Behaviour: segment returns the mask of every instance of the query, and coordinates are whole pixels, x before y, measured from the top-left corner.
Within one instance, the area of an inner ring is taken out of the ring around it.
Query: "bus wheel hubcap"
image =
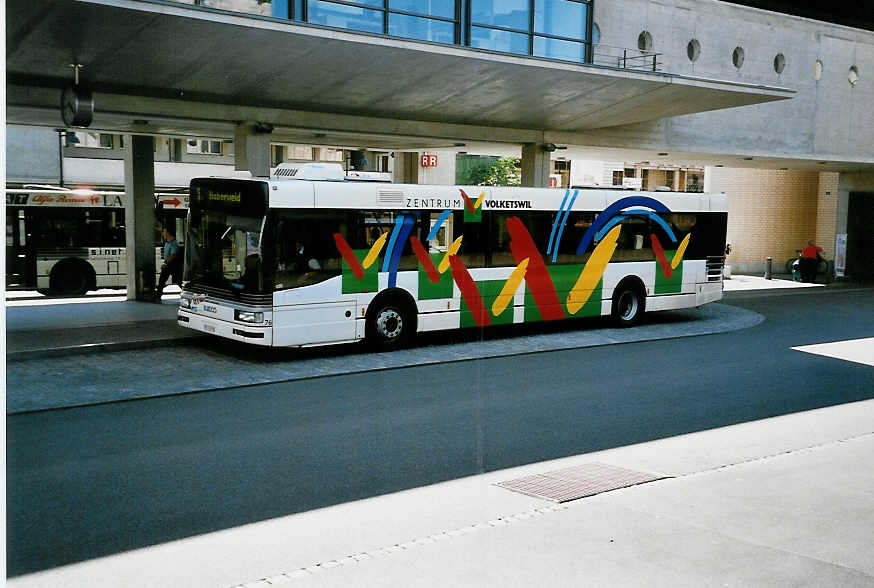
[[[403,320],[399,313],[392,309],[385,309],[377,316],[376,324],[379,335],[385,338],[392,339],[400,335],[403,327]]]
[[[627,320],[633,318],[637,311],[637,297],[631,292],[625,292],[620,296],[619,307],[621,318]]]

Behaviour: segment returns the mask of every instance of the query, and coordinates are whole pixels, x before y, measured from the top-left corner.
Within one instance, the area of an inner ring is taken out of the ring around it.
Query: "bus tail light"
[[[254,312],[238,310],[235,310],[235,320],[243,322],[254,323],[259,323],[263,322],[263,312]]]

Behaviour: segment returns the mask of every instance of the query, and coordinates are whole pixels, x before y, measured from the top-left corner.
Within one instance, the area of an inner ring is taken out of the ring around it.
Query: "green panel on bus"
[[[584,265],[556,265],[547,267],[554,286],[564,314],[566,318],[573,317],[600,316],[603,280],[600,280],[587,301],[579,311],[572,315],[567,311],[566,302],[570,291],[582,273]],[[526,285],[525,302],[525,309],[524,322],[535,322],[543,320],[540,312],[530,291]]]
[[[655,295],[670,294],[680,293],[682,289],[683,275],[683,266],[684,262],[681,262],[677,268],[673,270],[670,279],[666,277],[659,263],[656,261],[656,272],[654,292]],[[668,260],[672,259],[676,251],[666,251],[665,255]]]
[[[442,299],[451,298],[453,295],[453,286],[454,282],[452,276],[451,271],[448,270],[441,274],[439,282],[436,285],[431,282],[423,268],[419,263],[418,276],[418,299],[423,300]],[[431,253],[430,257],[435,267],[438,267],[444,256],[444,253]]]
[[[501,292],[506,282],[505,280],[487,280],[476,282],[483,304],[488,312],[491,325],[510,324],[514,323],[514,307],[512,303],[508,304],[501,314],[497,316],[492,315],[492,306],[495,300]],[[469,327],[476,326],[473,314],[462,297],[460,309],[460,327]]]
[[[482,220],[482,209],[481,207],[477,209],[472,213],[465,206],[463,219],[465,223],[480,223]]]
[[[364,269],[364,276],[360,279],[357,278],[344,260],[342,260],[342,293],[347,294],[377,292],[378,287],[379,259],[378,259],[368,268]],[[363,262],[370,249],[357,249],[352,250],[359,262]]]

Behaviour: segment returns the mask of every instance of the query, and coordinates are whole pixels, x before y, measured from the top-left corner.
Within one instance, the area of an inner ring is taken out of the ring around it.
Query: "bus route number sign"
[[[435,154],[422,154],[420,159],[421,167],[436,167],[438,164],[438,156]]]

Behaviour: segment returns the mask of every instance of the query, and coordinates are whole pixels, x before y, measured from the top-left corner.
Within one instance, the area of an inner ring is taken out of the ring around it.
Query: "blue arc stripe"
[[[676,236],[669,225],[660,217],[651,211],[645,210],[637,210],[623,212],[609,220],[598,232],[595,237],[595,241],[600,241],[609,230],[626,218],[634,216],[645,216],[655,221],[665,232],[669,237],[673,243],[677,242]]]
[[[567,189],[564,196],[554,221],[549,239],[547,254],[552,253],[554,239],[560,219],[564,210],[570,190]]]
[[[431,229],[426,240],[430,241],[435,239],[440,228],[445,221],[452,212],[452,209],[448,209],[443,211],[434,224]]]
[[[552,262],[555,263],[557,259],[560,241],[569,216],[569,212],[571,211],[576,200],[579,194],[579,190],[575,190],[572,198],[565,212],[564,217],[560,225],[559,231],[557,236],[553,253]]]
[[[392,252],[388,281],[388,287],[392,288],[396,286],[396,281],[400,258],[405,244],[412,230],[415,220],[414,215],[403,215],[403,224],[399,233],[396,245]]]
[[[394,227],[389,239],[388,247],[387,247],[383,261],[382,272],[388,272],[389,270],[393,249],[397,240],[398,235],[405,218],[403,214],[400,214],[396,219]]]
[[[641,206],[652,209],[657,212],[670,213],[670,211],[664,204],[650,197],[638,196],[623,198],[611,205],[600,214],[586,232],[582,238],[576,250],[577,255],[584,253],[592,241],[597,232],[617,214],[624,209],[636,206]]]

